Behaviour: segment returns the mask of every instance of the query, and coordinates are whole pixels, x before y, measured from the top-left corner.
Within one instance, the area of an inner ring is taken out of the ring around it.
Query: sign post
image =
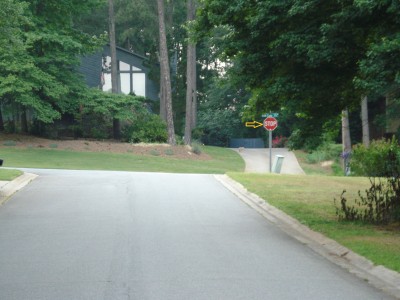
[[[276,129],[278,125],[278,123],[276,119],[272,116],[270,115],[264,120],[263,125],[265,129],[269,132],[269,172],[272,173],[272,131]]]
[[[277,113],[270,113],[268,114],[263,114],[262,117],[266,117],[266,119],[261,123],[256,121],[246,122],[244,126],[252,128],[257,128],[263,126],[268,132],[269,130],[269,172],[272,173],[272,131],[276,129],[278,125],[278,122],[276,118],[280,115]]]

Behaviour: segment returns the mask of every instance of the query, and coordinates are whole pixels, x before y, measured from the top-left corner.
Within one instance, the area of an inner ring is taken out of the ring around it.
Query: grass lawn
[[[185,173],[208,173],[222,174],[228,171],[233,171],[240,172],[244,170],[244,162],[240,156],[235,152],[229,149],[216,147],[202,147],[201,150],[212,158],[209,160],[200,160],[178,159],[171,157],[166,157],[137,155],[130,153],[123,154],[99,152],[78,152],[65,150],[45,149],[29,149],[3,148],[0,150],[1,156],[10,167],[75,169],[88,170],[110,170],[133,171],[160,172]]]
[[[0,168],[0,181],[10,181],[23,174],[23,172],[18,170],[4,169]]]
[[[340,195],[345,188],[348,200],[356,198],[358,190],[364,191],[369,185],[368,178],[324,176],[279,175],[234,173],[230,172],[229,176],[242,184],[250,191],[258,195],[270,203],[316,231],[320,232],[372,261],[378,265],[383,265],[400,273],[400,228],[375,226],[345,222],[337,222],[336,211],[334,204],[334,198],[340,200]]]

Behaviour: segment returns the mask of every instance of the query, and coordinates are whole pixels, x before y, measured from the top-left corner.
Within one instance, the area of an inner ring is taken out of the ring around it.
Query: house
[[[145,97],[155,101],[159,101],[159,89],[157,84],[149,78],[150,69],[145,64],[146,58],[122,48],[117,47],[118,91],[125,94],[134,93],[139,96]],[[105,45],[103,50],[91,55],[85,56],[81,60],[80,72],[84,75],[86,82],[89,87],[97,87],[106,92],[111,90],[111,62],[110,45]]]

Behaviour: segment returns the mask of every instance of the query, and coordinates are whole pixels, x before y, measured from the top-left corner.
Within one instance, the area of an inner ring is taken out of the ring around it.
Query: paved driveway
[[[239,153],[245,161],[246,165],[245,172],[254,173],[269,173],[269,149],[265,148],[261,149],[254,149],[240,148],[238,149],[232,149]],[[298,162],[296,157],[293,152],[285,148],[272,148],[272,158],[274,163],[275,155],[280,155],[284,156],[283,164],[282,165],[281,174],[305,174]]]

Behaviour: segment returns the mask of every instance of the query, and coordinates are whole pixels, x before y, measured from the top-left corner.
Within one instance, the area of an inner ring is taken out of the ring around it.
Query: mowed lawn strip
[[[14,179],[23,174],[23,172],[18,170],[6,169],[0,168],[0,181],[10,181]]]
[[[64,169],[93,170],[109,170],[132,171],[157,172],[187,173],[222,174],[228,171],[235,171],[240,172],[244,170],[244,161],[237,153],[229,149],[216,147],[202,147],[201,150],[212,158],[208,160],[199,160],[179,159],[172,157],[164,157],[152,155],[136,155],[131,153],[121,154],[101,152],[80,152],[64,150],[48,149],[32,149],[0,148],[0,156],[7,162],[7,166],[14,167],[39,168]]]
[[[340,196],[343,190],[347,191],[345,195],[349,201],[357,197],[359,190],[363,191],[369,187],[368,178],[350,177],[278,175],[233,173],[229,172],[229,176],[240,183],[250,191],[258,195],[272,205],[280,209],[314,230],[322,233],[328,237],[333,239],[357,253],[369,259],[377,265],[383,265],[400,273],[400,226],[375,226],[349,222],[338,222],[334,202],[335,197],[340,205]]]

